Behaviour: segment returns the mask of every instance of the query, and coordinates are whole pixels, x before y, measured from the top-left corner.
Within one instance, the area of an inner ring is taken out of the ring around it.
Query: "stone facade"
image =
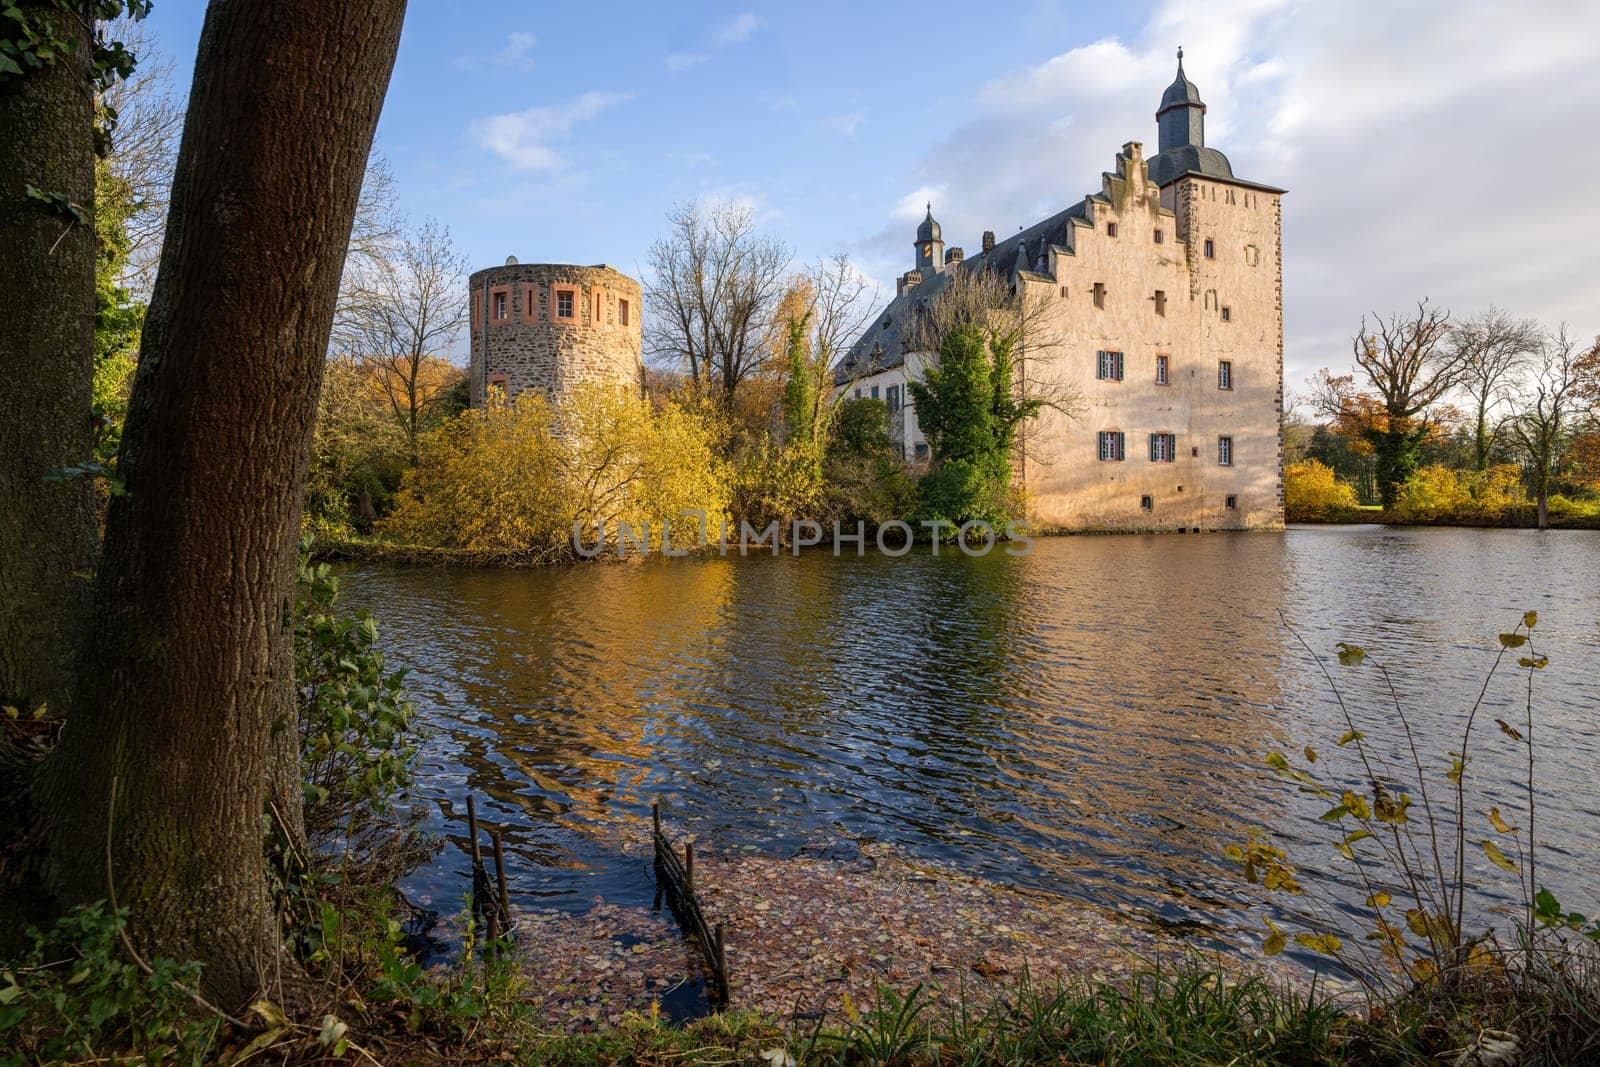
[[[555,400],[578,384],[593,383],[643,388],[640,283],[607,265],[521,264],[511,260],[506,265],[480,270],[470,277],[471,338],[470,373],[472,405],[481,407],[492,386],[502,388],[510,399],[532,388]]]
[[[1281,452],[1282,372],[1281,190],[1237,179],[1223,154],[1192,141],[1203,134],[1204,105],[1180,66],[1178,78],[1161,102],[1161,154],[1146,160],[1140,142],[1125,143],[1096,194],[998,244],[985,234],[984,252],[967,260],[942,261],[928,249],[929,216],[917,233],[916,268],[901,279],[898,296],[875,320],[835,373],[841,391],[885,399],[908,461],[927,457],[906,385],[933,356],[904,350],[900,328],[960,270],[991,270],[1009,277],[1030,310],[1021,347],[1022,375],[1054,392],[1075,393],[1081,400],[1071,414],[1048,410],[1026,428],[1016,464],[1036,528],[1046,530],[1177,530],[1280,527],[1283,521]]]

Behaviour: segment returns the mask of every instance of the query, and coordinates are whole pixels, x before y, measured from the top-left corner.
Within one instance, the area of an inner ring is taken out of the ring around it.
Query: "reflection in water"
[[[642,838],[650,799],[663,796],[670,819],[724,853],[747,847],[783,853],[842,837],[878,840],[998,880],[1210,927],[1252,922],[1216,854],[1251,825],[1278,836],[1302,862],[1330,855],[1313,805],[1263,776],[1266,750],[1328,744],[1345,728],[1323,680],[1284,621],[1324,654],[1346,639],[1383,653],[1415,710],[1423,750],[1441,762],[1492,658],[1493,635],[1533,607],[1552,666],[1540,679],[1545,752],[1541,823],[1550,846],[1543,870],[1565,900],[1592,892],[1597,806],[1591,771],[1600,750],[1592,675],[1600,659],[1600,537],[1580,533],[1322,528],[1284,534],[1070,538],[1039,541],[1032,556],[843,557],[660,560],[524,572],[356,568],[345,571],[346,601],[374,611],[391,658],[413,669],[410,686],[438,733],[426,749],[421,792],[456,820],[433,828],[460,834],[456,810],[468,789],[489,798],[481,817],[504,826],[521,899],[581,911],[596,897],[644,907],[652,894],[648,870],[616,850],[622,839]],[[459,846],[413,885],[452,908],[467,885]],[[1473,771],[1491,781],[1516,773],[1515,752],[1486,740]],[[1336,675],[1358,707],[1381,708],[1370,671]],[[1490,716],[1514,717],[1520,679],[1508,674],[1490,690]],[[1384,751],[1401,754],[1391,716],[1362,722]]]

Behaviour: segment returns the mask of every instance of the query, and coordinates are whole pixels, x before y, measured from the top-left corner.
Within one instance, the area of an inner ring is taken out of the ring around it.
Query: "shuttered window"
[[[1097,378],[1101,380],[1119,381],[1123,380],[1123,353],[1119,351],[1100,350],[1097,354]]]

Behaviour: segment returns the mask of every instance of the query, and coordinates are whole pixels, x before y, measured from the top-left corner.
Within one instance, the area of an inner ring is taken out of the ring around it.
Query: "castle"
[[[1019,344],[1022,376],[1051,392],[1078,395],[1073,412],[1046,410],[1027,428],[1016,466],[1037,530],[1182,530],[1279,527],[1283,523],[1281,445],[1283,353],[1280,189],[1236,178],[1225,155],[1204,143],[1205,104],[1183,70],[1180,48],[1177,76],[1157,108],[1158,153],[1146,159],[1139,141],[1125,143],[1098,192],[1000,242],[986,232],[980,253],[967,259],[959,248],[947,249],[930,207],[915,236],[915,267],[900,278],[896,294],[834,370],[839,391],[882,399],[890,408],[892,433],[909,461],[930,459],[907,386],[937,354],[912,350],[915,320],[959,272],[991,271],[1007,279],[1030,312]]]
[[[469,278],[470,328],[469,371],[472,407],[481,407],[494,389],[502,390],[509,400],[531,389],[555,400],[579,384],[606,384],[643,389],[641,289],[639,282],[606,265],[520,264],[513,256],[502,266],[477,271]]]

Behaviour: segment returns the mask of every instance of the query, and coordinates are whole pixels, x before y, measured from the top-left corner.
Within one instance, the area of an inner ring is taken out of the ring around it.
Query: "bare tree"
[[[1370,330],[1365,316],[1352,342],[1354,360],[1368,387],[1360,390],[1352,377],[1324,375],[1312,381],[1312,400],[1324,414],[1336,421],[1345,435],[1362,437],[1374,448],[1379,490],[1385,508],[1393,507],[1401,486],[1417,469],[1419,447],[1434,428],[1444,400],[1461,382],[1463,353],[1450,346],[1451,327],[1449,313],[1423,299],[1413,315],[1373,316],[1376,331]]]
[[[1537,504],[1537,525],[1540,530],[1548,528],[1548,501],[1551,482],[1576,417],[1581,413],[1596,385],[1600,364],[1600,338],[1586,351],[1580,352],[1563,324],[1554,332],[1538,339],[1531,376],[1518,399],[1517,409],[1506,423],[1526,463]]]
[[[1046,370],[1065,347],[1065,338],[1056,318],[1050,314],[1051,302],[1043,289],[994,271],[958,269],[934,298],[910,312],[913,317],[905,332],[907,352],[937,353],[951,331],[964,324],[977,322],[989,336],[992,348],[1009,350],[1013,364],[1011,378],[1020,392],[1019,398],[1038,402],[1037,406],[1073,416],[1081,405],[1081,395],[1073,386]]]
[[[159,259],[175,162],[186,104],[173,82],[174,66],[143,21],[122,17],[111,23],[106,33],[122,41],[140,60],[131,77],[113,83],[100,94],[96,105],[104,112],[115,113],[115,125],[110,150],[104,161],[111,175],[123,184],[131,207],[123,227],[128,241],[126,269],[119,281],[138,300],[148,300]]]
[[[791,252],[782,242],[758,232],[752,210],[742,206],[693,202],[670,213],[668,233],[653,244],[647,254],[649,276],[646,291],[653,312],[646,320],[646,349],[652,361],[683,371],[697,389],[719,392],[723,402],[729,406],[741,383],[766,365],[772,352],[765,342],[785,288]]]
[[[1514,318],[1503,310],[1491,305],[1488,309],[1456,325],[1451,332],[1451,348],[1460,360],[1461,388],[1471,400],[1474,416],[1474,462],[1477,470],[1487,470],[1494,436],[1491,424],[1492,410],[1510,398],[1518,372],[1526,362],[1528,355],[1541,347],[1544,339],[1535,320]]]
[[[360,261],[346,262],[344,294],[334,333],[334,347],[359,360],[373,375],[407,437],[409,458],[415,465],[422,417],[430,404],[454,377],[443,354],[466,323],[466,258],[455,251],[447,228],[430,219],[389,252],[380,245],[361,253]]]

